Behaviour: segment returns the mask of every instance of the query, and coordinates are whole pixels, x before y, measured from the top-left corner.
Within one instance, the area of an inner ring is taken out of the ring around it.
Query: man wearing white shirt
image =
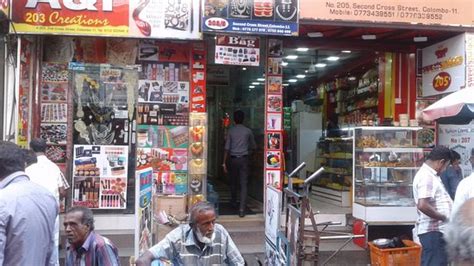
[[[43,139],[33,139],[30,143],[30,148],[37,154],[37,162],[29,166],[25,169],[25,172],[29,177],[31,181],[47,189],[55,198],[59,207],[60,198],[65,195],[64,184],[61,171],[57,165],[48,159],[45,155],[47,144]],[[56,218],[54,232],[54,238],[55,248],[51,257],[50,265],[59,265],[58,257],[59,235],[59,214]]]
[[[457,188],[453,205],[453,211],[452,213],[454,214],[464,202],[471,198],[474,198],[474,171],[471,175],[461,180]],[[472,149],[471,152],[470,162],[474,167],[474,149]]]

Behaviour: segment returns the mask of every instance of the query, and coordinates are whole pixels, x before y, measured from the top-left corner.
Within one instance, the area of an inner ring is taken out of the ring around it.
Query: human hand
[[[228,173],[227,169],[226,164],[222,164],[223,170],[226,175]]]

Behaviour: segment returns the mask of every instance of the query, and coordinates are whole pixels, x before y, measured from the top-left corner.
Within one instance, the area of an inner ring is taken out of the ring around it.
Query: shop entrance
[[[246,214],[252,214],[261,213],[263,209],[262,205],[263,197],[262,193],[263,187],[263,155],[264,122],[264,72],[263,67],[245,67],[208,64],[207,80],[209,125],[208,182],[219,195],[219,215],[238,215],[238,210],[231,205],[231,198],[230,175],[224,173],[222,166],[224,150],[225,138],[227,131],[233,124],[233,112],[241,109],[245,114],[244,125],[252,130],[258,148],[250,157],[248,184],[248,196]],[[230,121],[230,125],[226,126],[223,120],[227,117]]]

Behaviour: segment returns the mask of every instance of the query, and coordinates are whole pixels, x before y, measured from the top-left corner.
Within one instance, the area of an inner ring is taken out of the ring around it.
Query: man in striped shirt
[[[228,233],[223,226],[215,223],[216,219],[215,210],[213,206],[206,202],[200,202],[193,206],[190,212],[190,224],[182,225],[172,231],[161,241],[143,254],[136,262],[136,266],[150,265],[153,260],[170,260],[173,265],[194,265],[198,266],[211,265],[244,265],[244,260]]]
[[[68,266],[113,266],[120,265],[118,251],[112,242],[108,239],[94,232],[94,221],[92,212],[90,209],[83,207],[74,207],[67,212],[64,219],[64,225],[69,245],[67,249],[66,264]]]

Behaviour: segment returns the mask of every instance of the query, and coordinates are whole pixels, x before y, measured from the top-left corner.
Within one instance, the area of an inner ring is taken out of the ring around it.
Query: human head
[[[216,217],[214,206],[208,202],[199,202],[192,207],[190,211],[190,225],[192,228],[199,241],[203,243],[208,243],[212,240],[214,233],[214,228]]]
[[[446,242],[448,254],[451,260],[456,262],[456,265],[474,265],[474,199],[473,197],[462,204],[460,208],[453,215],[449,223],[447,224],[444,236]]]
[[[0,141],[0,180],[1,180],[13,173],[20,171],[24,171],[25,167],[25,163],[24,154],[20,147],[15,144],[11,142],[4,141]]]
[[[451,164],[454,166],[459,166],[461,158],[460,154],[454,150],[451,150]]]
[[[237,124],[242,124],[244,120],[245,115],[243,111],[242,110],[239,110],[235,111],[233,115],[234,121]]]
[[[94,220],[92,211],[88,208],[84,207],[74,207],[68,210],[64,218],[64,225],[68,242],[73,245],[77,248],[81,246],[87,238],[90,232],[94,230]]]
[[[438,173],[438,174],[445,170],[446,168],[449,164],[451,160],[451,151],[449,148],[442,146],[435,146],[432,151],[428,154],[426,163]]]
[[[37,163],[37,158],[36,154],[33,150],[27,149],[22,149],[23,153],[24,153],[25,163],[26,167],[27,167],[35,163]]]
[[[40,138],[37,138],[30,141],[30,147],[34,152],[39,153],[45,153],[47,148],[47,145],[45,140]]]

